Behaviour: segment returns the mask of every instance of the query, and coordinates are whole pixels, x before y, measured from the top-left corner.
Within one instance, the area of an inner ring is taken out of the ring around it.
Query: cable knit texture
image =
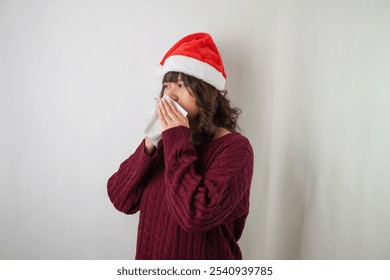
[[[144,152],[144,140],[138,147],[134,153],[120,165],[119,170],[108,180],[108,194],[113,204],[118,210],[127,214],[133,214],[140,210],[140,218],[138,229],[136,259],[242,259],[241,251],[237,242],[241,236],[249,210],[249,201],[250,187],[253,171],[253,150],[248,140],[238,132],[231,133],[203,145],[195,146],[190,142],[190,129],[180,126],[164,131],[162,140],[152,156],[148,157]]]

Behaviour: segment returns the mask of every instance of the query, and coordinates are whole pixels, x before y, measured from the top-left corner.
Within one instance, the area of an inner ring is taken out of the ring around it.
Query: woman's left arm
[[[190,128],[179,126],[163,131],[163,138],[166,169],[165,173],[166,197],[171,214],[181,227],[187,231],[195,233],[205,232],[219,225],[233,220],[247,214],[249,205],[249,192],[253,171],[253,152],[249,141],[243,137],[223,148],[212,161],[207,170],[201,171],[197,170],[196,165],[198,161],[198,156],[195,148],[190,141]]]

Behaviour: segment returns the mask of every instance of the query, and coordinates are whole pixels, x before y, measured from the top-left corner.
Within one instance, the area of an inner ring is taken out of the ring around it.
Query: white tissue
[[[162,129],[159,118],[158,117],[157,108],[155,107],[152,111],[149,119],[148,119],[144,129],[145,136],[149,138],[153,144],[157,147],[158,142],[161,140],[162,136]],[[164,98],[168,100],[170,99],[174,104],[179,111],[185,116],[187,116],[187,112],[176,102],[168,96],[166,95],[165,95],[161,98]]]

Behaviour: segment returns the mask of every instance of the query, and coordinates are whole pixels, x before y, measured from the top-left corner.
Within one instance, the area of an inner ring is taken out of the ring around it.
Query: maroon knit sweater
[[[136,151],[125,161],[121,164],[119,170],[108,180],[108,194],[113,204],[118,210],[127,214],[133,214],[140,210],[140,218],[138,228],[136,259],[242,259],[242,255],[237,242],[241,236],[249,208],[249,196],[253,170],[253,152],[249,141],[243,136],[237,132],[228,134],[203,145],[195,146],[190,142],[190,131],[187,127],[182,126],[164,130],[162,140],[150,158],[144,152],[144,141],[140,144]]]

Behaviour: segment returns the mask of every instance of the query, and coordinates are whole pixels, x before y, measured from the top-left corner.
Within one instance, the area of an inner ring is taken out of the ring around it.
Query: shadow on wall
[[[260,37],[255,41],[246,35],[239,38],[231,38],[227,41],[222,40],[218,42],[221,45],[220,50],[223,57],[228,77],[226,87],[228,91],[227,97],[231,100],[233,105],[241,109],[241,115],[239,120],[240,132],[250,140],[255,154],[255,161],[254,172],[251,189],[251,198],[250,211],[244,232],[240,242],[244,259],[263,259],[265,252],[266,223],[267,215],[267,207],[269,168],[270,134],[260,132],[270,132],[271,128],[272,100],[272,86],[269,82],[271,72],[266,69],[272,64],[271,57],[266,57],[267,52],[266,48],[271,43],[264,38]]]

